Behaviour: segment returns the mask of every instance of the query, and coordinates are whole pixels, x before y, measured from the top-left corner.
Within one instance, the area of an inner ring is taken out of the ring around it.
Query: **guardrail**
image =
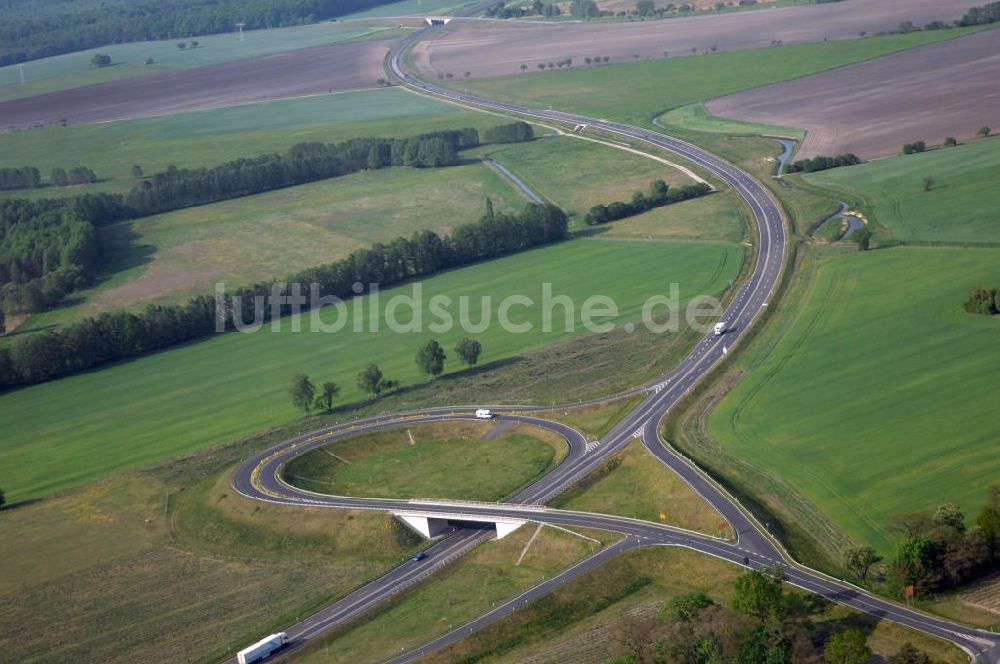
[[[444,507],[466,505],[464,506],[482,507],[491,509],[514,510],[545,511],[548,509],[545,505],[537,504],[531,504],[488,502],[460,500],[424,499],[411,499],[407,501],[410,504],[439,506]]]

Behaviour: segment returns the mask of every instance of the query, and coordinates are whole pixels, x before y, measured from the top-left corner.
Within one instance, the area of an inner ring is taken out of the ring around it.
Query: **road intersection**
[[[396,512],[418,509],[421,513],[464,514],[473,519],[510,518],[565,527],[583,527],[619,533],[624,538],[480,617],[392,661],[409,662],[459,640],[627,550],[649,546],[680,546],[748,568],[780,566],[790,584],[882,619],[890,620],[955,643],[979,663],[1000,663],[1000,635],[946,621],[872,595],[857,587],[795,563],[738,502],[692,463],[676,453],[659,438],[658,427],[665,415],[725,358],[727,349],[738,343],[772,298],[781,278],[787,247],[785,223],[778,204],[763,185],[734,165],[687,142],[640,127],[556,111],[540,110],[473,97],[414,78],[403,69],[402,56],[428,31],[420,31],[401,42],[390,54],[388,68],[402,83],[418,92],[472,107],[546,121],[588,126],[673,152],[708,171],[734,189],[747,203],[756,224],[758,250],[753,270],[725,308],[726,335],[706,334],[671,372],[654,383],[629,392],[648,396],[595,444],[569,426],[539,418],[545,407],[489,406],[504,420],[546,428],[565,438],[570,451],[559,466],[503,504],[360,498],[319,494],[292,487],[282,479],[281,470],[287,462],[313,448],[344,437],[406,425],[474,418],[474,406],[436,408],[342,424],[286,441],[244,462],[233,477],[233,488],[248,498],[287,505]],[[540,508],[637,438],[721,514],[730,527],[734,538],[725,540],[669,526],[616,516]],[[407,561],[327,607],[286,629],[293,651],[320,636],[327,630],[357,618],[389,597],[409,587],[488,539],[490,532],[470,526],[460,527],[427,550],[427,560]]]

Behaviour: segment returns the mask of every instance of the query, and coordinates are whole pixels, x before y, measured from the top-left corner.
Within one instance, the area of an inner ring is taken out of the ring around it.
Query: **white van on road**
[[[489,409],[480,408],[475,411],[475,417],[479,419],[493,419],[493,412]]]
[[[719,336],[723,335],[726,331],[726,324],[723,322],[719,322],[714,326],[713,330],[715,336]]]

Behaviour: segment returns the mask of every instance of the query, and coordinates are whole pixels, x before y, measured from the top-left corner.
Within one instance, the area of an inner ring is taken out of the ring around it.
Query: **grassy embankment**
[[[427,310],[422,333],[396,334],[382,321],[378,332],[353,332],[353,304],[338,334],[294,333],[286,319],[278,333],[268,329],[252,334],[229,334],[93,372],[0,395],[0,424],[5,432],[0,467],[18,470],[0,478],[10,500],[22,500],[137,465],[191,451],[292,420],[297,415],[288,402],[286,388],[292,374],[305,371],[317,381],[334,380],[342,386],[341,404],[357,403],[364,398],[354,383],[356,374],[367,362],[376,361],[388,377],[412,386],[423,381],[412,358],[418,346],[436,337],[448,351],[465,333],[457,324],[451,332],[436,335],[426,328],[432,320]],[[722,292],[740,269],[742,251],[737,245],[725,244],[577,240],[442,274],[422,282],[424,302],[440,292],[454,298],[469,296],[469,321],[481,321],[484,295],[491,297],[491,327],[477,335],[484,347],[483,370],[436,382],[432,391],[411,398],[454,403],[484,400],[567,399],[618,385],[630,385],[651,377],[694,338],[683,330],[675,334],[627,333],[620,323],[638,318],[644,301],[673,282],[680,284],[681,305],[696,295]],[[613,296],[619,311],[618,328],[604,334],[589,334],[577,323],[572,333],[555,324],[551,333],[542,331],[541,284],[551,282],[553,294],[566,294],[578,301],[575,314],[579,323],[583,299],[599,293]],[[513,294],[529,296],[537,303],[529,309],[511,309],[512,322],[533,323],[533,332],[509,334],[497,322],[495,308],[503,297]],[[508,372],[491,370],[522,361],[528,351],[536,351],[542,367],[575,366],[556,380],[523,364]],[[396,294],[412,295],[412,286],[403,286],[381,293],[383,304]],[[322,318],[328,325],[337,319],[337,310],[325,309]],[[383,406],[390,410],[407,403],[408,395]],[[406,306],[397,313],[402,324],[411,321]],[[61,410],[58,419],[48,416],[54,406]],[[458,366],[453,357],[447,367],[452,374]],[[559,344],[578,337],[583,344]],[[593,353],[593,363],[579,364]],[[309,330],[309,314],[302,329]]]

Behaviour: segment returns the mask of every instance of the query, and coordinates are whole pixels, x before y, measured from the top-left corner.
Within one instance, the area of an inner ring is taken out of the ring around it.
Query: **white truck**
[[[713,330],[715,336],[720,336],[724,334],[726,330],[726,324],[723,322],[719,322],[714,326]]]
[[[478,419],[493,419],[493,413],[490,409],[480,408],[475,411],[475,417]]]
[[[250,664],[262,660],[281,648],[288,643],[288,635],[284,632],[279,632],[266,637],[237,653],[237,659],[240,664]]]

